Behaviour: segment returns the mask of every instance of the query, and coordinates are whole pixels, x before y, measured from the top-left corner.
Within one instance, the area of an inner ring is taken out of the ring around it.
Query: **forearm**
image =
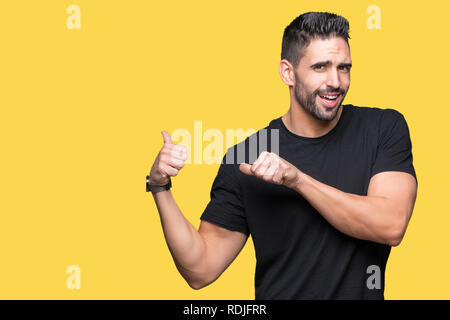
[[[196,283],[202,277],[205,258],[205,244],[203,239],[195,228],[184,216],[176,203],[170,190],[167,191],[152,193],[158,210],[165,238],[169,249],[176,265],[179,271],[189,284]]]
[[[363,196],[344,192],[320,182],[301,172],[299,182],[295,189],[299,193],[332,225],[340,231],[350,236],[360,239],[367,240],[392,245],[396,245],[401,241],[402,233],[402,229],[400,215],[394,211],[394,207],[388,199],[383,197]]]

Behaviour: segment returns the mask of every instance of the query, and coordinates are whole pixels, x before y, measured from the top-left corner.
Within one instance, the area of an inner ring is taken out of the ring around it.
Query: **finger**
[[[159,158],[159,162],[163,165],[167,165],[179,168],[183,167],[186,159],[185,159],[181,157],[176,153],[172,151],[166,150],[168,149],[163,149],[160,154]]]
[[[187,158],[187,150],[184,145],[165,144],[161,150],[161,154],[164,159],[169,159],[173,158],[182,160],[186,160]]]
[[[171,145],[170,152],[171,159],[172,158],[183,160],[186,160],[187,158],[187,150],[185,146],[183,145]]]
[[[268,168],[267,169],[264,173],[264,175],[268,175],[272,177],[274,176],[278,169],[279,168],[280,160],[276,155],[272,154],[271,155],[271,161]]]
[[[278,167],[278,159],[271,155],[269,164],[262,175],[263,180],[270,182],[273,182],[273,177]]]
[[[269,154],[267,154],[262,163],[257,167],[255,171],[255,175],[262,177],[265,173],[271,164],[272,158],[272,157],[269,152]]]
[[[186,160],[180,159],[171,155],[166,152],[161,155],[159,160],[162,166],[170,166],[175,168],[180,169],[184,166]]]
[[[171,176],[172,177],[177,175],[179,171],[179,170],[173,167],[166,165],[162,171],[169,176]]]
[[[251,170],[251,165],[246,163],[241,163],[239,167],[240,171],[244,173],[245,174],[250,175],[254,175],[252,171]]]
[[[279,184],[283,183],[282,182],[284,171],[284,169],[282,165],[280,164],[278,164],[278,167],[274,175],[273,176],[273,182]]]
[[[255,174],[258,168],[265,159],[268,154],[268,152],[267,151],[263,151],[259,156],[255,162],[253,163],[251,167],[251,171]]]
[[[164,144],[172,144],[172,140],[170,134],[166,131],[161,131],[164,141]]]
[[[174,158],[171,158],[168,163],[170,166],[175,168],[179,170],[184,167],[185,161],[183,160],[178,159]]]

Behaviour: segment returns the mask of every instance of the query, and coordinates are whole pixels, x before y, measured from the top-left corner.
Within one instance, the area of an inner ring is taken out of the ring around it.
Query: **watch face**
[[[154,187],[156,186],[152,186],[149,182],[149,176],[147,176],[146,179],[146,192],[148,192],[155,191]]]

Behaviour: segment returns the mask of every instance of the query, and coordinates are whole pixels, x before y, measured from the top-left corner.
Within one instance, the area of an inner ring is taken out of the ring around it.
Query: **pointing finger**
[[[245,174],[249,175],[253,175],[253,172],[251,170],[251,165],[246,163],[241,163],[239,167],[240,171],[244,173]]]

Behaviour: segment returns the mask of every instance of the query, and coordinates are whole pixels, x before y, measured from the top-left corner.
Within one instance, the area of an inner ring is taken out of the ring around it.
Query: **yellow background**
[[[164,239],[158,214],[151,194],[145,193],[144,179],[162,145],[161,130],[188,129],[193,136],[193,121],[202,120],[203,131],[210,129],[261,128],[289,109],[288,91],[278,74],[282,33],[286,25],[299,14],[309,11],[331,11],[345,16],[350,22],[351,50],[353,62],[352,81],[345,103],[396,109],[404,115],[410,128],[415,166],[419,182],[418,196],[412,219],[402,244],[392,250],[387,266],[385,295],[387,299],[449,299],[450,280],[448,186],[448,121],[450,114],[448,99],[448,1],[442,1],[177,1],[61,1],[8,1],[0,3],[0,64],[1,148],[0,299],[253,299],[255,258],[251,238],[236,260],[215,283],[199,291],[192,290],[177,272]],[[173,181],[173,195],[185,215],[197,228],[219,165],[187,165]],[[66,9],[72,3],[81,8],[81,30],[68,30]],[[78,265],[81,269],[81,290],[69,290],[66,285],[68,265]],[[365,24],[370,15],[365,10],[373,3],[381,8],[381,30],[369,30]]]

